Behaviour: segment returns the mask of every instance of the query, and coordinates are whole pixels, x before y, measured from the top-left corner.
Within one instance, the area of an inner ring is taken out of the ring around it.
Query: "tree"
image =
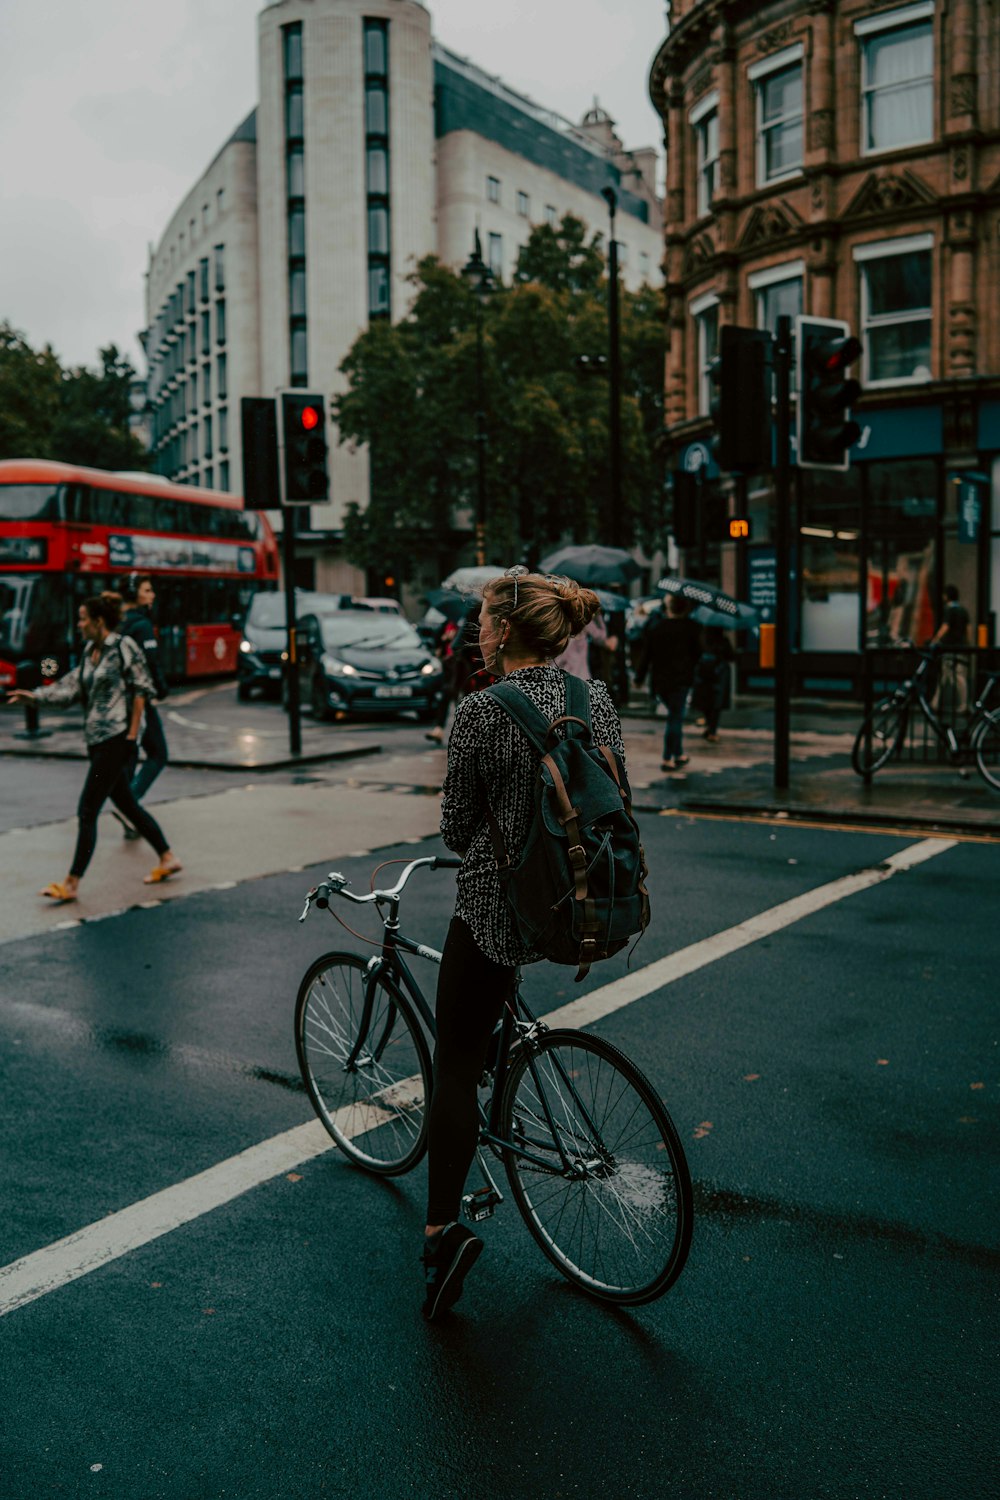
[[[559,226],[537,226],[521,251],[512,286],[497,288],[482,310],[487,451],[487,554],[492,559],[536,558],[567,537],[583,542],[606,535],[609,487],[608,384],[582,375],[578,357],[603,353],[607,346],[607,283],[599,239],[568,214]],[[476,497],[476,302],[461,277],[430,257],[421,262],[411,280],[416,292],[410,314],[397,325],[376,324],[361,334],[341,367],[349,387],[334,403],[342,442],[370,445],[371,497],[367,510],[353,509],[344,531],[349,554],[358,565],[385,567],[406,577],[422,570],[439,577],[454,563],[457,547],[472,544],[468,528]],[[661,525],[662,466],[657,438],[662,422],[663,327],[659,293],[648,289],[636,295],[622,293],[622,473],[628,509],[624,531],[647,540]]]
[[[100,350],[97,370],[80,367],[65,371],[50,346],[36,352],[22,335],[5,322],[0,324],[0,458],[43,458],[105,469],[144,469],[150,466],[149,454],[129,430],[130,396],[136,370],[114,344]]]

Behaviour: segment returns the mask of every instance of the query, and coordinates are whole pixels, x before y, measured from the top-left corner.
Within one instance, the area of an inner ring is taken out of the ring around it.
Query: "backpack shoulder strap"
[[[567,674],[566,689],[566,716],[583,720],[588,734],[592,734],[590,691],[586,681],[572,674]]]
[[[512,720],[517,724],[540,755],[545,753],[548,722],[544,714],[534,706],[522,692],[511,683],[496,683],[486,690],[500,705]]]

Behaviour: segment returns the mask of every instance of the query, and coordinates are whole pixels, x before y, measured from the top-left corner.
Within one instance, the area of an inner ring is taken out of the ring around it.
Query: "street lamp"
[[[476,407],[477,489],[476,518],[476,562],[478,566],[486,566],[485,538],[486,506],[486,450],[483,329],[485,304],[494,288],[494,278],[488,265],[484,262],[478,226],[475,231],[473,251],[462,272],[463,277],[475,296],[476,302]]]
[[[615,222],[617,207],[617,194],[613,188],[605,187],[601,191],[608,205],[610,226],[608,267],[609,281],[609,349],[608,362],[610,407],[609,414],[610,461],[610,513],[607,540],[613,546],[622,546],[621,438],[619,283],[618,245],[615,236]]]

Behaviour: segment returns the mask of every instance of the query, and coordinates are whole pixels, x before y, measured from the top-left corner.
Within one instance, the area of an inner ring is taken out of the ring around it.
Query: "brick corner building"
[[[705,541],[698,563],[763,604],[773,581],[773,508],[770,478],[751,479],[747,493],[715,470],[707,450],[708,370],[724,323],[773,328],[780,313],[846,318],[865,346],[859,374],[865,390],[855,414],[865,431],[847,473],[797,473],[793,522],[798,689],[856,691],[859,646],[905,636],[920,640],[931,634],[945,583],[956,583],[973,619],[994,643],[1000,596],[1000,41],[1000,10],[988,0],[771,0],[674,0],[667,35],[650,69],[650,94],[665,126],[668,151],[665,241],[668,313],[666,420],[674,468],[701,471],[706,493],[751,517],[751,541],[738,547]],[[975,474],[979,525],[958,514],[966,477]]]

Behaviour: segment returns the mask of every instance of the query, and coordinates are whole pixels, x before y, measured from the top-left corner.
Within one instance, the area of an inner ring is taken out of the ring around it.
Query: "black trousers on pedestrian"
[[[139,742],[145,758],[132,777],[131,786],[132,793],[137,801],[141,800],[167,763],[168,759],[167,745],[160,715],[154,706],[147,703],[144,714],[144,728]]]
[[[122,734],[88,747],[90,766],[78,804],[78,838],[70,873],[80,879],[85,873],[96,846],[97,820],[104,803],[109,797],[114,805],[152,846],[160,857],[170,848],[159,825],[136,800],[131,790],[129,779],[135,746]]]
[[[434,1085],[428,1120],[428,1224],[445,1224],[459,1218],[463,1188],[475,1154],[479,1130],[477,1091],[487,1054],[490,1037],[513,990],[515,968],[494,962],[481,952],[464,920],[454,917],[444,947],[437,992],[436,1013],[437,1038],[434,1060]]]

